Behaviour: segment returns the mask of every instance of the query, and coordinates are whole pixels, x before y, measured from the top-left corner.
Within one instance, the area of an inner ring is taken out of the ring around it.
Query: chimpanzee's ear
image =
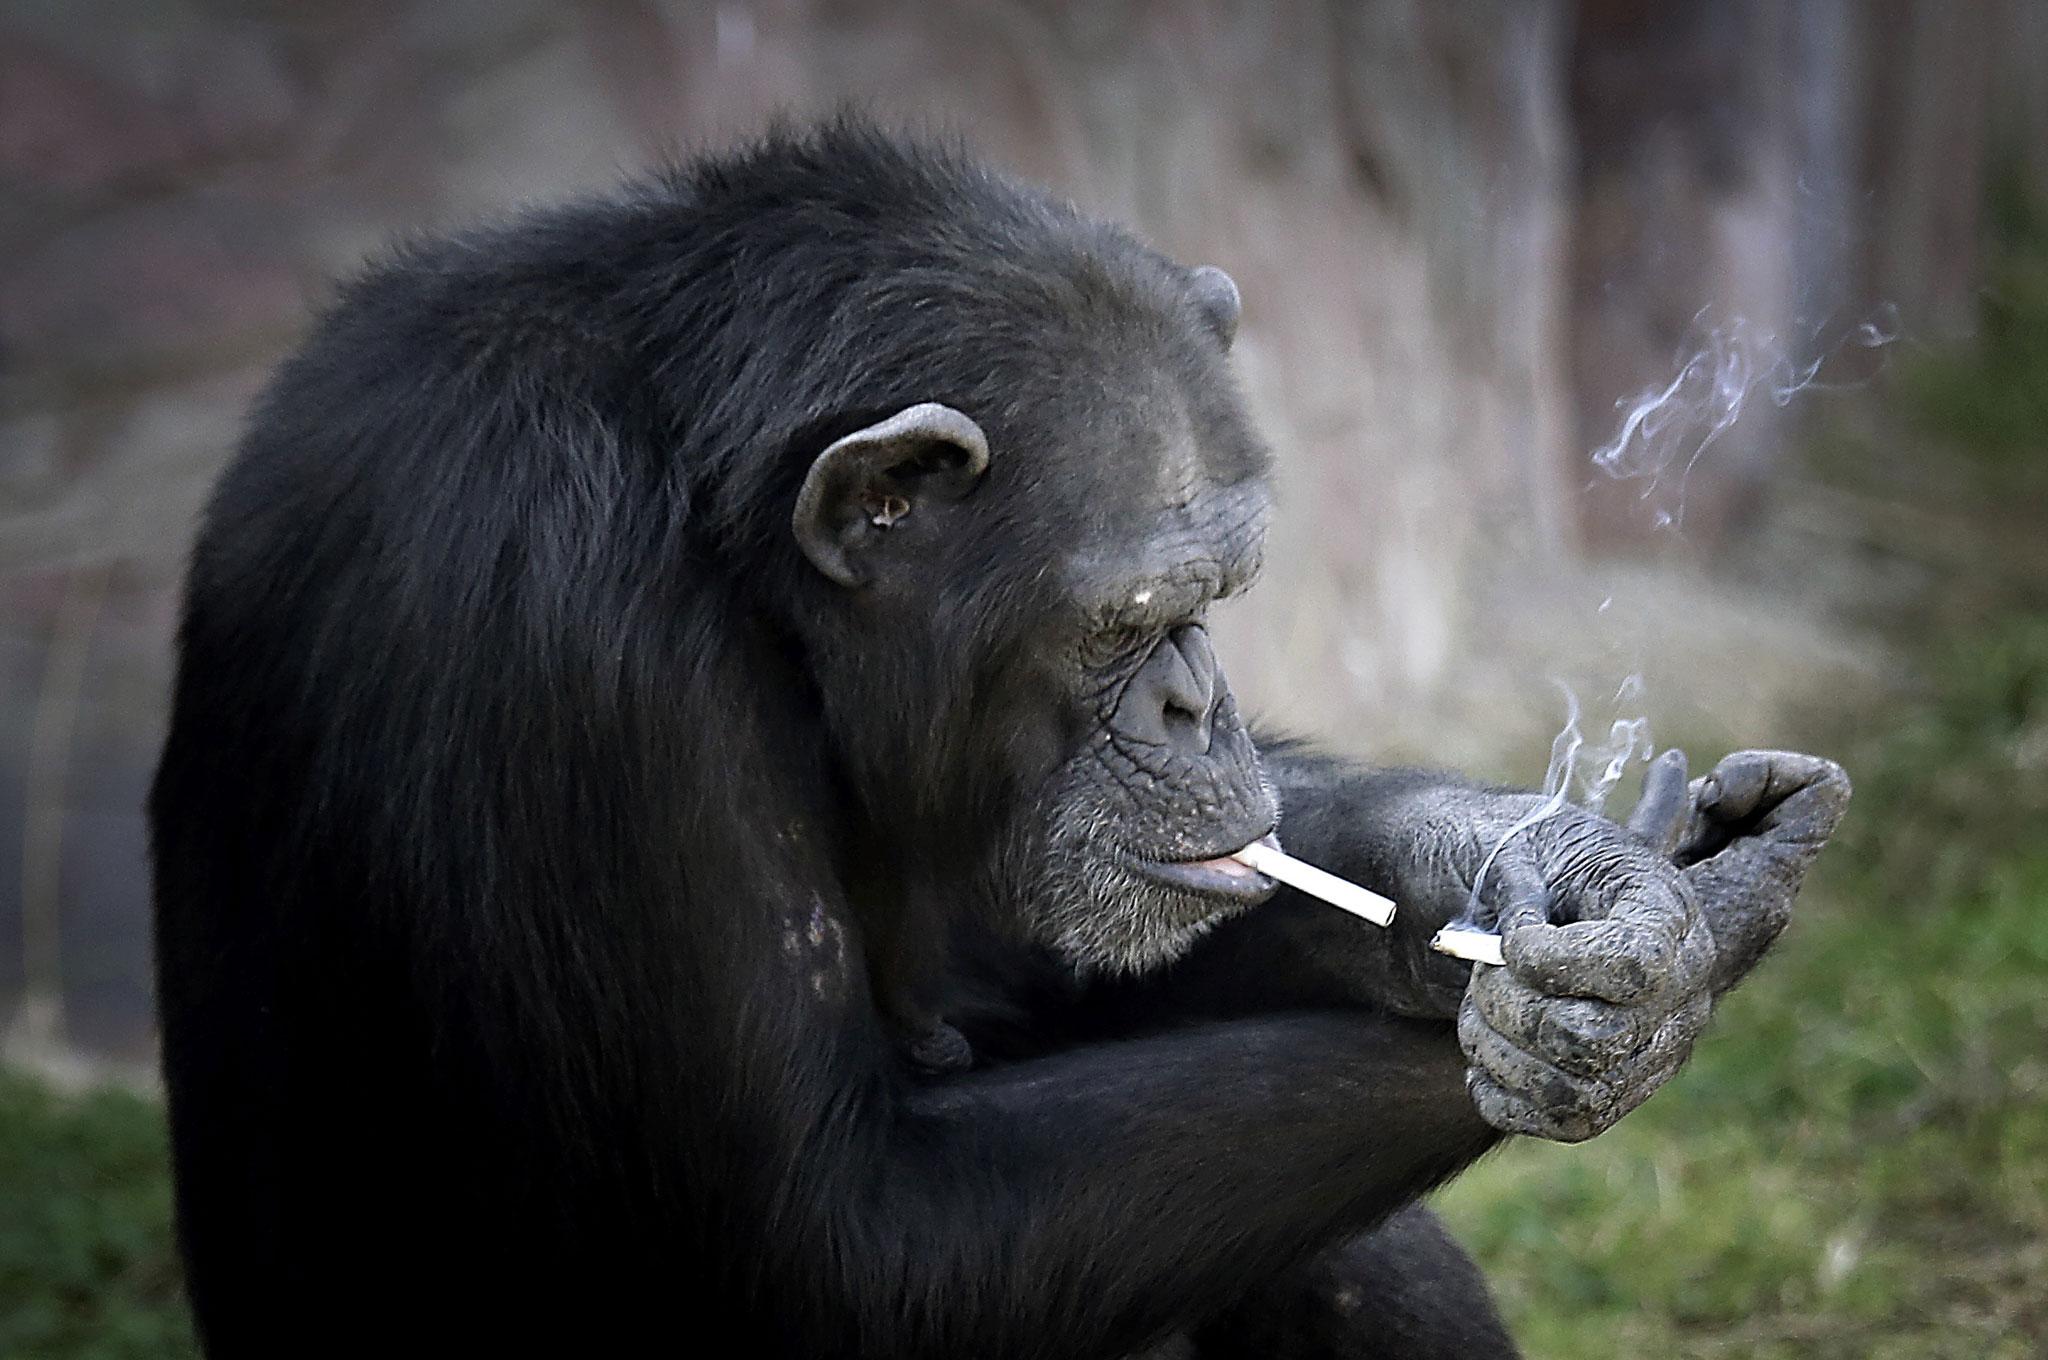
[[[964,497],[989,464],[986,438],[978,423],[956,409],[937,403],[921,403],[837,440],[816,457],[797,496],[791,523],[801,549],[822,574],[844,586],[858,586],[868,578],[860,557],[896,526],[927,507]]]
[[[1203,266],[1193,271],[1190,286],[1197,308],[1225,348],[1229,348],[1237,331],[1241,310],[1240,293],[1234,281],[1223,269],[1212,266]]]

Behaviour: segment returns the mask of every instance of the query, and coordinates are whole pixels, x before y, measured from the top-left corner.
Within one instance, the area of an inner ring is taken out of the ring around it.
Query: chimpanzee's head
[[[795,490],[789,521],[802,556],[800,630],[848,785],[877,836],[999,903],[1036,936],[1084,968],[1138,969],[1171,958],[1217,921],[1265,898],[1275,885],[1225,856],[1274,830],[1279,812],[1205,626],[1211,605],[1247,586],[1258,570],[1269,509],[1268,456],[1246,420],[1227,361],[1239,314],[1238,289],[1220,269],[1186,269],[1112,229],[955,159],[867,145],[869,200],[834,207],[835,262],[865,254],[866,266],[841,273],[810,350],[841,375],[828,396],[810,395],[813,420],[783,447]]]

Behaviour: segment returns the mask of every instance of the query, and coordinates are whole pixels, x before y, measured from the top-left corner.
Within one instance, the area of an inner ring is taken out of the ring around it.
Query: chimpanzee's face
[[[1236,319],[1236,290],[1219,271],[1171,271],[1172,286],[1133,303],[1094,363],[1074,363],[1028,400],[985,411],[921,402],[844,436],[816,458],[798,503],[793,527],[813,566],[842,585],[862,632],[842,631],[835,685],[865,689],[864,724],[879,731],[877,710],[904,709],[895,763],[920,774],[895,800],[910,803],[937,789],[995,815],[961,818],[984,835],[981,881],[1033,934],[1082,969],[1139,970],[1171,959],[1218,921],[1266,898],[1276,885],[1227,856],[1274,830],[1279,809],[1209,638],[1210,605],[1247,587],[1258,570],[1270,507],[1266,454],[1242,415],[1224,356]],[[921,702],[874,688],[883,671],[926,691]],[[890,783],[879,754],[855,783]]]
[[[1024,900],[1037,933],[1078,966],[1137,970],[1172,958],[1216,922],[1271,895],[1273,882],[1226,856],[1274,830],[1279,810],[1207,632],[1209,607],[1248,585],[1258,569],[1269,500],[1262,476],[1233,481],[1202,478],[1185,500],[1165,507],[1078,575],[1066,666],[1066,699],[1080,736],[1043,787],[1027,832],[1043,827]]]

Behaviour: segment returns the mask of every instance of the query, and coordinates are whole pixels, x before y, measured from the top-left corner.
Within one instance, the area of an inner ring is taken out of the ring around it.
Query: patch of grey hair
[[[844,994],[848,951],[845,929],[834,913],[828,911],[822,899],[813,897],[808,912],[793,913],[781,932],[781,949],[792,964],[806,972],[810,989],[822,1000],[835,1000]]]
[[[1039,877],[1027,899],[1033,903],[1031,932],[1080,974],[1136,974],[1154,970],[1178,959],[1223,920],[1236,913],[1231,908],[1206,904],[1136,874],[1112,857],[1120,818],[1093,799],[1070,797],[1062,800],[1040,859]]]

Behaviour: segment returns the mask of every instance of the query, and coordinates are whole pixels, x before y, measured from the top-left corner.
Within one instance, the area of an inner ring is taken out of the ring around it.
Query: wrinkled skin
[[[1717,964],[1711,988],[1717,997],[1734,987],[1760,959],[1787,924],[1794,901],[1811,866],[1840,823],[1852,791],[1842,767],[1821,757],[1782,751],[1748,751],[1729,756],[1691,786],[1674,855],[1716,940]]]
[[[1840,766],[1819,757],[1776,751],[1737,752],[1687,787],[1684,756],[1673,750],[1654,763],[1627,828],[1570,806],[1515,833],[1495,856],[1479,898],[1501,929],[1506,967],[1473,967],[1416,953],[1403,1008],[1417,1016],[1455,1015],[1472,1097],[1486,1120],[1504,1131],[1575,1143],[1603,1131],[1641,1103],[1682,1066],[1718,998],[1753,968],[1784,927],[1804,876],[1846,809],[1851,787]],[[1425,930],[1464,914],[1479,867],[1504,836],[1543,801],[1540,796],[1437,785],[1418,789],[1395,805],[1412,849],[1401,861],[1391,888],[1410,919],[1403,925],[1409,951]]]

